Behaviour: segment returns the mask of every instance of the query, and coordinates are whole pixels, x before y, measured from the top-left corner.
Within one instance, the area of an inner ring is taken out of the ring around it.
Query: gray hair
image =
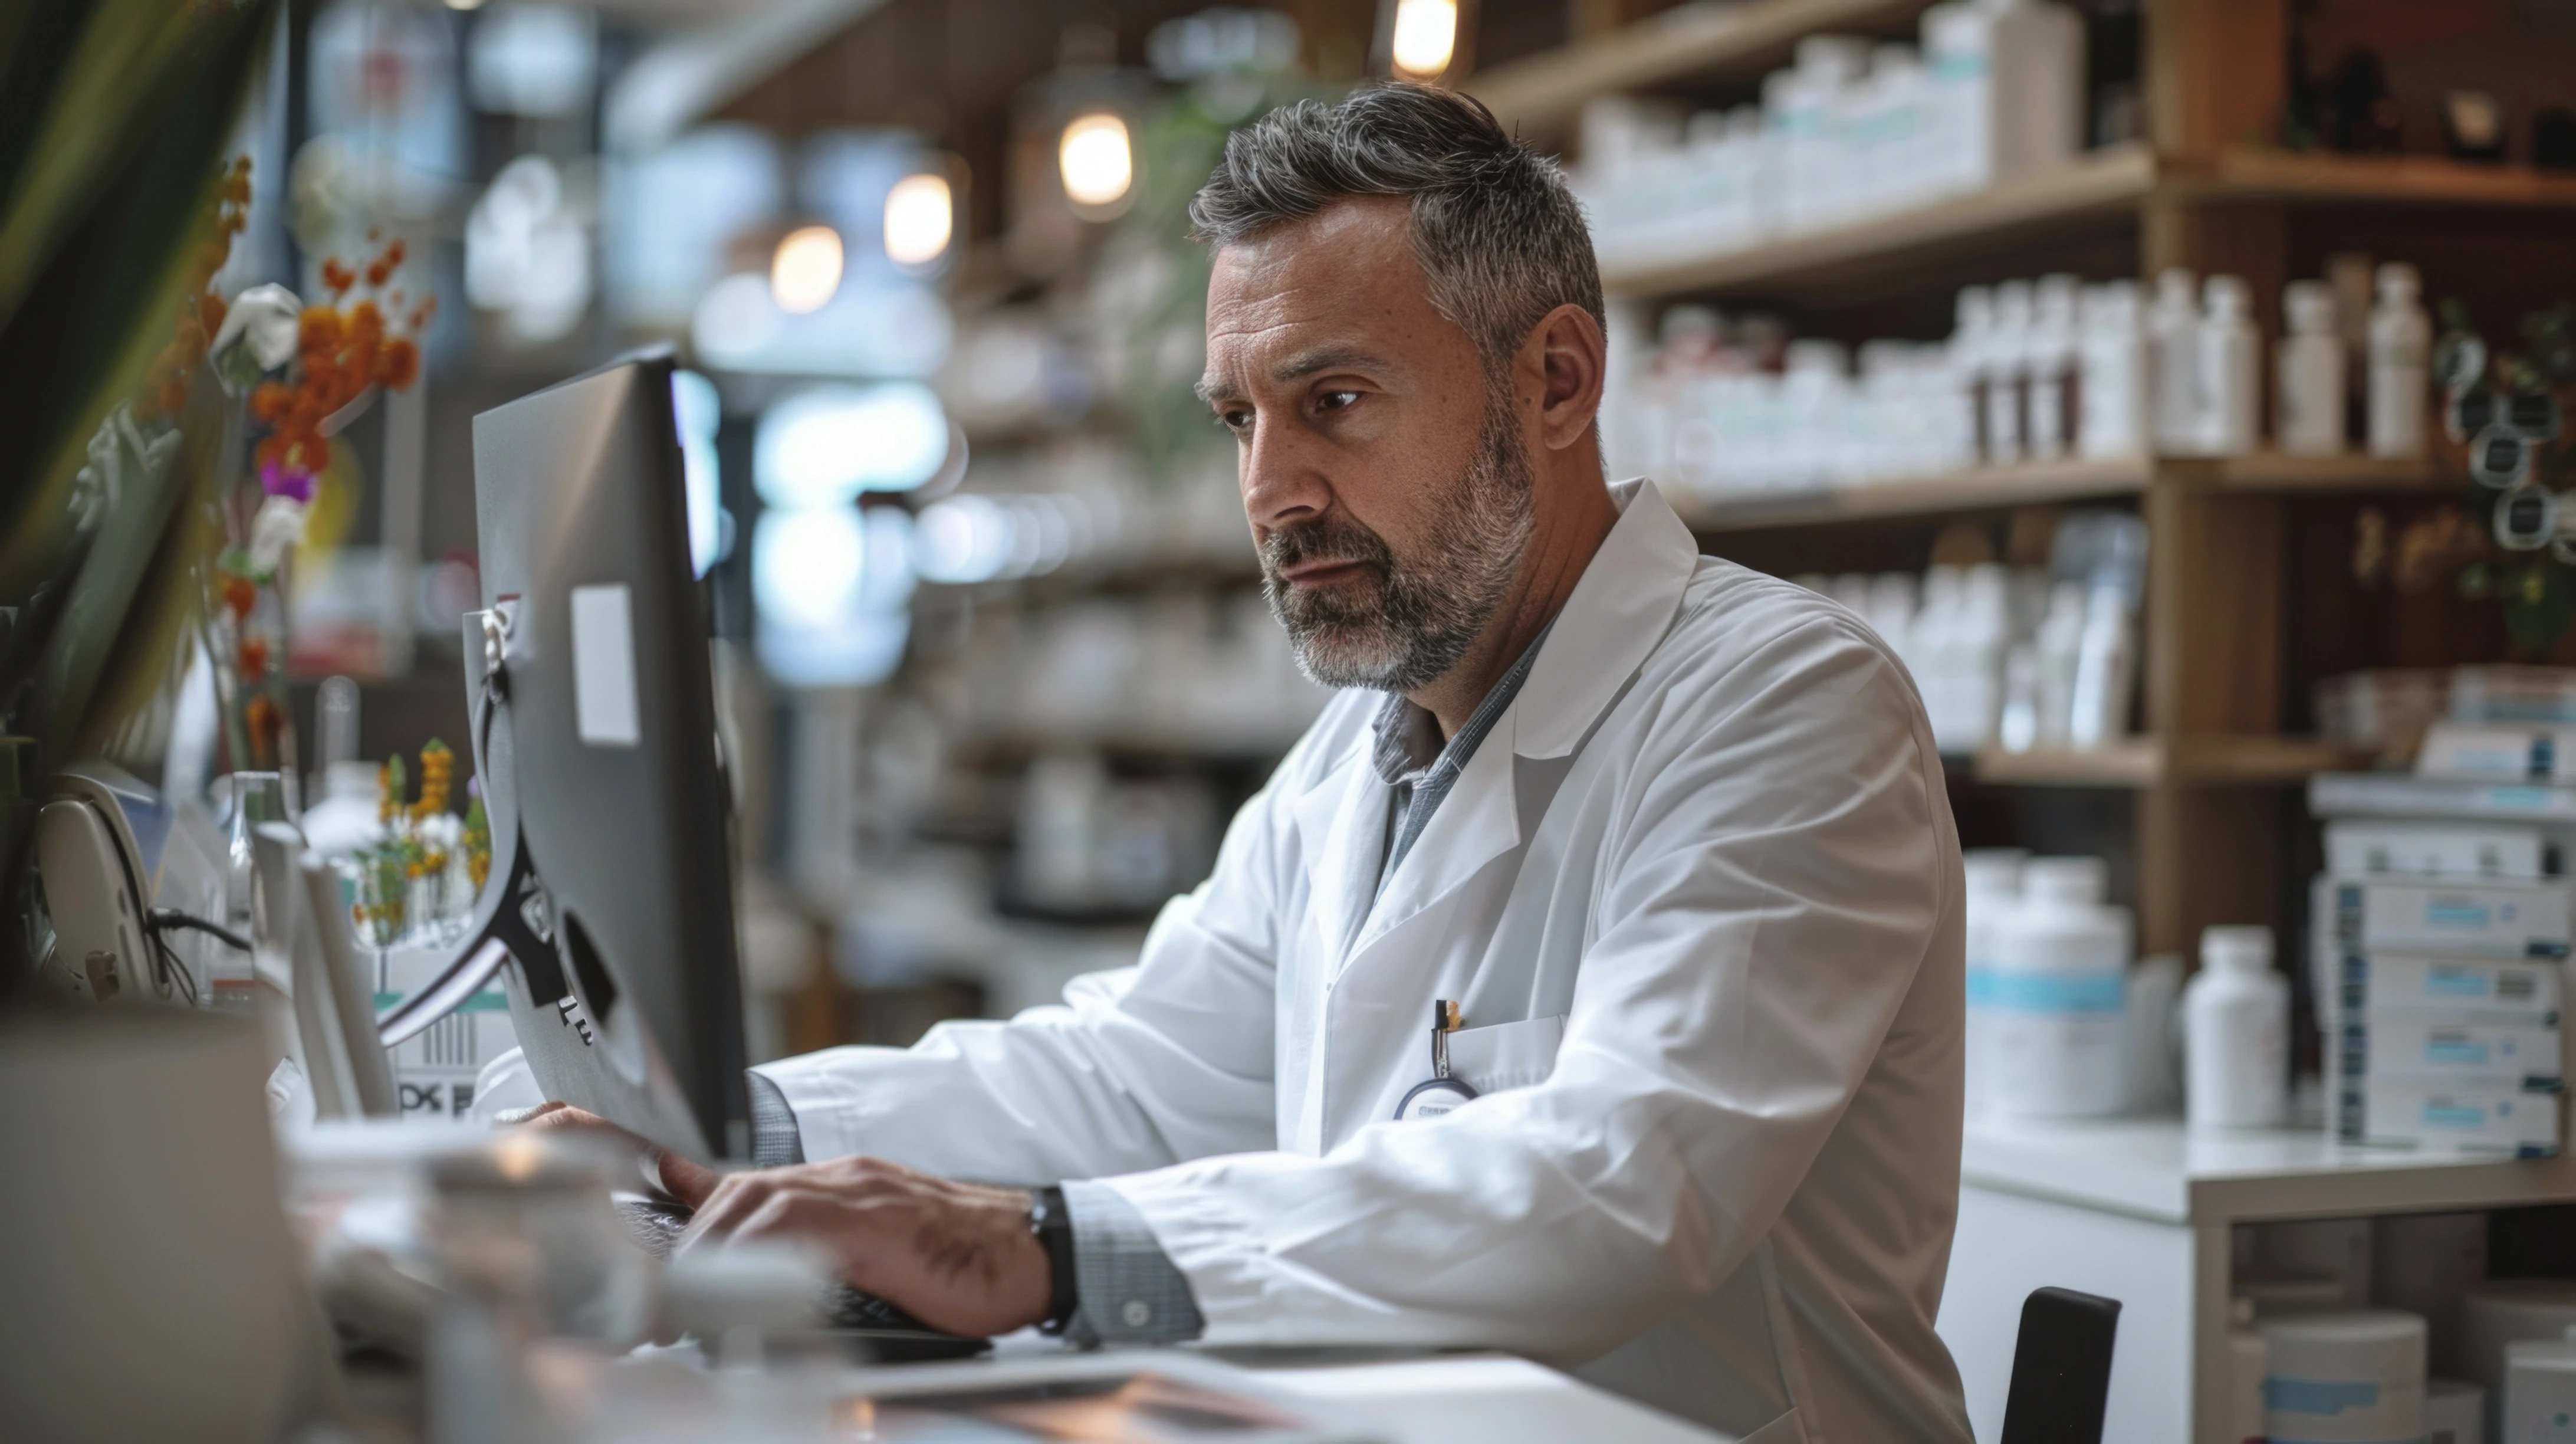
[[[1599,270],[1585,220],[1556,163],[1506,134],[1487,107],[1471,97],[1422,85],[1383,83],[1362,88],[1334,105],[1310,100],[1282,107],[1229,136],[1222,160],[1188,207],[1195,238],[1221,249],[1355,195],[1409,198],[1410,240],[1436,308],[1474,341],[1489,368],[1499,367],[1550,311],[1571,302],[1605,323]]]

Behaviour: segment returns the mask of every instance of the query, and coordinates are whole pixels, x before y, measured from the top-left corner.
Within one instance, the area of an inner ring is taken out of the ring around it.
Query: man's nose
[[[1297,429],[1265,417],[1256,420],[1252,436],[1240,454],[1240,480],[1247,517],[1256,531],[1268,531],[1312,521],[1331,506],[1332,490],[1313,447],[1297,434]]]

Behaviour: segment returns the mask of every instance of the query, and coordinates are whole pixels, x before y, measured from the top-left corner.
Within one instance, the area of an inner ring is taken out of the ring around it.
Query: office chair
[[[2021,1316],[2000,1444],[2101,1444],[2120,1302],[2066,1289],[2044,1286],[2028,1295]]]

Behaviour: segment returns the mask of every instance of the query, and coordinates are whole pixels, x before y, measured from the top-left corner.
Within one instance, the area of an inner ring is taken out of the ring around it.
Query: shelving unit
[[[2178,950],[2214,921],[2294,923],[2282,789],[2316,771],[2365,761],[2314,740],[2281,735],[2288,525],[2300,498],[2374,493],[2438,495],[2454,482],[2438,455],[2424,460],[2259,455],[2228,459],[2153,458],[2038,464],[1684,502],[1685,518],[1719,550],[1754,534],[1827,526],[1853,538],[1852,557],[1889,555],[1866,540],[1874,527],[1913,526],[2025,507],[2108,501],[2137,508],[2152,536],[2140,682],[2143,737],[2097,754],[1985,754],[1969,774],[1990,785],[2122,789],[2134,795],[2134,900],[2144,950]],[[2149,133],[2139,142],[2089,152],[2060,169],[1974,194],[1809,233],[1699,253],[1623,257],[1615,237],[1603,244],[1605,289],[1627,305],[1706,295],[1725,305],[1786,303],[1822,312],[1924,303],[1967,279],[1994,279],[2038,251],[2084,256],[2097,278],[2106,260],[2150,276],[2171,265],[2247,278],[2270,356],[2281,284],[2292,272],[2293,218],[2321,208],[2348,208],[2357,237],[2388,214],[2576,211],[2576,176],[2426,157],[2288,153],[2247,143],[2273,131],[2283,103],[2289,0],[2167,0],[2145,8],[2142,77]],[[1464,85],[1527,136],[1566,142],[1586,101],[1615,93],[1703,93],[1749,82],[1786,59],[1800,37],[1825,30],[1901,36],[1927,6],[1907,0],[1754,0],[1723,8],[1686,6],[1470,77]],[[1826,571],[1841,544],[1821,532],[1797,553]]]

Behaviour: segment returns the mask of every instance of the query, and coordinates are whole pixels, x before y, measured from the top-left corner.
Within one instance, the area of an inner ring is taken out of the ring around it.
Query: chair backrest
[[[2021,1316],[2000,1444],[2099,1444],[2103,1433],[2119,1301],[2065,1289],[2044,1286],[2027,1296]]]

